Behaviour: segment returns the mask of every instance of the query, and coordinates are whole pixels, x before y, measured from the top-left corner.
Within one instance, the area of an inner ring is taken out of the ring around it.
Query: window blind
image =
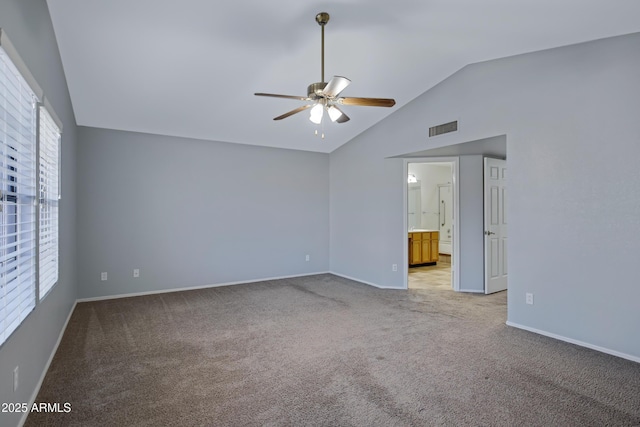
[[[36,262],[36,209],[35,205],[36,189],[36,148],[35,144],[36,132],[36,96],[8,56],[0,46],[0,291],[0,343],[4,342],[34,307],[36,300]]]
[[[60,130],[54,120],[45,107],[41,105],[39,109],[39,128],[38,132],[39,164],[38,172],[39,180],[39,212],[38,243],[39,257],[38,261],[39,289],[39,298],[42,299],[55,284],[58,279],[58,215],[59,193],[59,170]]]

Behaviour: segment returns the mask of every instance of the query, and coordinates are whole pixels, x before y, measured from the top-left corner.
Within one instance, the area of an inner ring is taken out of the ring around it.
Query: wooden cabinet
[[[439,261],[439,232],[436,232],[436,237],[431,239],[431,259],[435,262]]]
[[[411,233],[409,239],[409,265],[417,264],[421,263],[422,257],[422,243],[421,239],[417,238],[412,238]],[[420,233],[415,233],[418,234]]]
[[[439,260],[439,231],[420,231],[418,232],[409,232],[409,265],[434,264]]]

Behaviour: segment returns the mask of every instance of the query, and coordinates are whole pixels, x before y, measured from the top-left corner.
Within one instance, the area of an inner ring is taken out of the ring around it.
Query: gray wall
[[[404,164],[402,159],[387,159],[385,146],[397,143],[392,131],[384,135],[378,135],[377,128],[365,133],[330,154],[330,268],[332,273],[384,288],[402,288],[401,268],[396,272],[392,272],[392,264],[403,265],[403,248],[407,241],[403,218],[403,189],[407,184],[407,179],[403,172]],[[399,116],[395,114],[388,117],[385,122],[395,123]]]
[[[389,157],[500,135],[507,136],[509,177],[508,322],[640,360],[640,340],[636,339],[640,321],[638,276],[634,258],[640,251],[640,221],[636,220],[640,207],[640,174],[638,166],[640,130],[640,87],[637,77],[640,73],[640,33],[470,65],[469,65],[331,154],[331,271],[384,287],[402,287],[401,272],[391,272],[391,263],[401,263],[404,241],[402,198],[404,182],[402,160]],[[430,126],[458,119],[460,131],[429,139],[426,135]],[[525,292],[535,293],[535,305],[525,305]]]
[[[484,293],[484,220],[483,155],[471,155],[469,156],[460,156],[460,171],[459,176],[460,198],[460,291]]]
[[[80,298],[86,298],[239,282],[267,278],[327,272],[329,268],[329,194],[328,155],[324,154],[80,127],[81,144],[78,153],[78,233]],[[133,268],[140,268],[140,278],[133,278]],[[109,274],[106,282],[100,280],[101,271]],[[304,261],[308,253],[311,261]]]
[[[8,35],[23,60],[42,88],[57,114],[63,122],[64,132],[62,139],[62,199],[60,205],[60,273],[58,283],[42,302],[0,348],[0,402],[29,402],[42,375],[46,364],[76,298],[75,198],[76,150],[76,128],[65,79],[47,7],[45,0],[1,0],[0,5],[0,26]],[[16,426],[22,414],[0,413],[0,426]],[[15,366],[19,366],[19,388],[14,394],[12,377]]]

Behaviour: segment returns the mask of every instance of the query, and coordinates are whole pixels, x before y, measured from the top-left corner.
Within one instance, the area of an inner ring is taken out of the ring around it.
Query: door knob
[[[485,232],[484,234],[488,236],[491,235],[495,235],[495,233],[490,231],[485,231]]]

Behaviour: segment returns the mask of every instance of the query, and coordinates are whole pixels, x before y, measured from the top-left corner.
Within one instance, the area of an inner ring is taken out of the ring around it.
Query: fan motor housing
[[[307,91],[308,97],[312,98],[316,98],[321,97],[321,94],[327,84],[327,82],[317,82],[310,85],[309,84]]]

